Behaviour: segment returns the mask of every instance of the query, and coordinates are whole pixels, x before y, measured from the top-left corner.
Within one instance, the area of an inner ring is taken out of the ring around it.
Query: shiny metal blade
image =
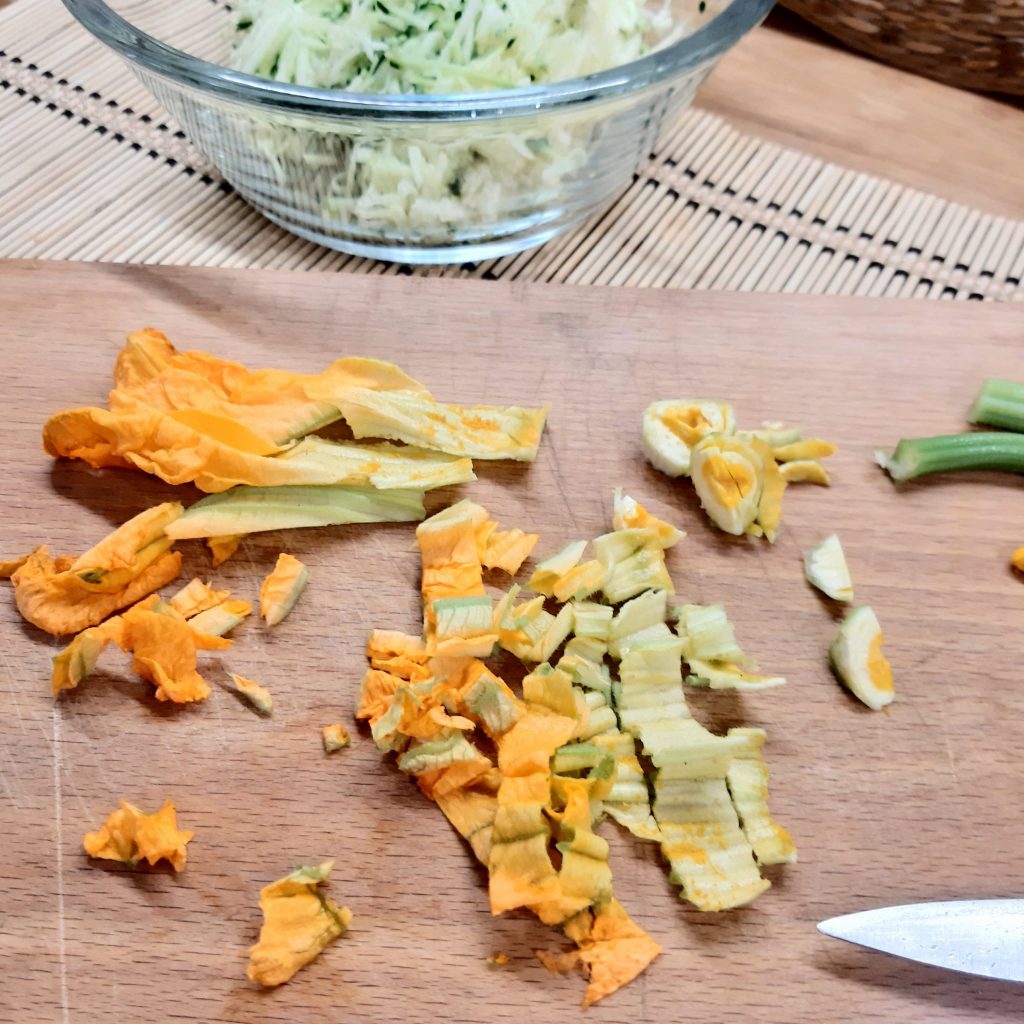
[[[1024,899],[990,899],[967,901],[937,902],[888,907],[836,917],[819,923],[817,928],[824,934],[870,948],[927,964],[996,979],[1024,982]]]

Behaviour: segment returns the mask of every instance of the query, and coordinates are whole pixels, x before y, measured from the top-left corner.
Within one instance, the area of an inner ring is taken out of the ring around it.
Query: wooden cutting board
[[[609,529],[612,488],[617,484],[690,532],[668,560],[681,597],[726,604],[745,648],[790,685],[760,694],[692,694],[694,713],[715,729],[747,723],[767,728],[773,811],[799,842],[800,863],[768,870],[774,886],[748,909],[704,916],[676,898],[655,851],[608,828],[617,894],[666,951],[638,981],[586,1013],[589,1022],[1009,1021],[1024,1013],[1024,988],[942,972],[859,950],[817,935],[816,920],[872,906],[932,899],[1023,895],[1024,865],[1021,750],[1024,746],[1024,585],[1007,570],[1009,552],[1024,541],[1024,497],[1011,476],[949,477],[896,490],[872,463],[872,449],[903,436],[954,431],[986,374],[1024,379],[1024,316],[1019,307],[543,287],[282,273],[0,263],[5,432],[0,537],[5,557],[41,543],[78,553],[127,517],[178,492],[147,476],[50,461],[39,448],[40,425],[55,409],[104,401],[113,359],[125,332],[147,324],[164,329],[175,342],[263,366],[315,371],[337,355],[364,354],[395,360],[447,401],[553,404],[548,431],[534,466],[480,464],[474,485],[428,496],[432,512],[466,493],[504,522],[541,532],[541,554]],[[162,706],[114,654],[85,685],[55,704],[48,694],[49,657],[61,645],[20,622],[9,594],[1,598],[0,697],[0,1020],[5,1022],[152,1021],[214,1022],[498,1022],[583,1020],[581,978],[549,976],[531,952],[566,945],[528,915],[489,917],[484,874],[443,818],[359,731],[350,749],[328,759],[320,750],[320,726],[351,718],[369,628],[418,629],[418,563],[411,525],[253,535],[213,578],[250,600],[281,549],[309,563],[312,581],[291,619],[271,632],[249,620],[230,651],[204,661],[214,682],[229,668],[265,682],[276,696],[274,717],[261,720],[221,687],[201,706]],[[833,488],[791,487],[777,545],[713,532],[688,491],[645,465],[639,442],[639,414],[651,399],[684,395],[729,397],[747,426],[779,418],[838,442]],[[259,931],[258,889],[297,864],[336,858],[329,891],[355,913],[351,932],[283,988],[264,993],[245,980],[246,953]],[[825,666],[834,617],[802,579],[801,552],[833,530],[844,540],[860,598],[879,612],[899,693],[890,713],[869,713],[836,685]],[[152,810],[169,796],[195,837],[182,875],[87,861],[80,842],[123,797]],[[205,548],[188,544],[186,572],[210,575]],[[485,963],[497,951],[512,957],[500,970]]]

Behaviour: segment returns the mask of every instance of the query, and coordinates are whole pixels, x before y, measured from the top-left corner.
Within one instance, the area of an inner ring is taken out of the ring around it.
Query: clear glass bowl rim
[[[167,80],[226,100],[276,111],[340,119],[369,119],[375,121],[473,121],[538,114],[625,96],[654,86],[716,60],[766,16],[776,0],[734,0],[709,23],[682,40],[630,63],[591,75],[551,84],[506,90],[428,96],[367,94],[295,86],[237,72],[191,55],[146,34],[101,0],[62,0],[69,12],[92,34],[130,63]]]

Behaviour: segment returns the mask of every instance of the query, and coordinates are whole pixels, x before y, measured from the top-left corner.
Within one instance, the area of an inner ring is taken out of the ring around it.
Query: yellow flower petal
[[[132,669],[157,687],[155,695],[158,700],[184,703],[204,700],[210,694],[210,687],[196,670],[196,644],[195,635],[187,622],[182,619],[151,611],[132,612],[124,616],[128,623],[125,642],[134,654]]]
[[[260,907],[264,917],[258,941],[251,949],[247,974],[250,980],[268,987],[279,985],[290,979],[297,971],[310,962],[330,943],[346,932],[352,917],[348,908],[341,908],[319,891],[319,884],[326,881],[334,861],[327,861],[316,867],[301,867],[284,878],[263,888],[260,895]]]
[[[133,805],[122,800],[118,810],[114,811],[98,831],[86,834],[83,839],[83,847],[88,855],[95,858],[116,860],[133,866],[143,859],[153,866],[163,859],[168,861],[177,873],[184,868],[187,858],[186,846],[195,833],[177,829],[175,806],[168,799],[157,813],[146,814]]]

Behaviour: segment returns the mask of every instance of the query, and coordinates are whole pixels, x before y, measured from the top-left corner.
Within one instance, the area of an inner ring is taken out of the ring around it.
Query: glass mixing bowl
[[[376,95],[298,87],[240,73],[229,69],[232,28],[231,6],[219,0],[63,0],[82,26],[120,55],[208,159],[243,198],[273,221],[299,236],[355,255],[411,263],[448,263],[491,258],[539,245],[609,204],[629,183],[639,163],[653,149],[663,122],[692,101],[694,91],[722,55],[763,19],[775,0],[673,0],[669,5],[686,35],[636,61],[587,77],[525,88],[445,95]]]

